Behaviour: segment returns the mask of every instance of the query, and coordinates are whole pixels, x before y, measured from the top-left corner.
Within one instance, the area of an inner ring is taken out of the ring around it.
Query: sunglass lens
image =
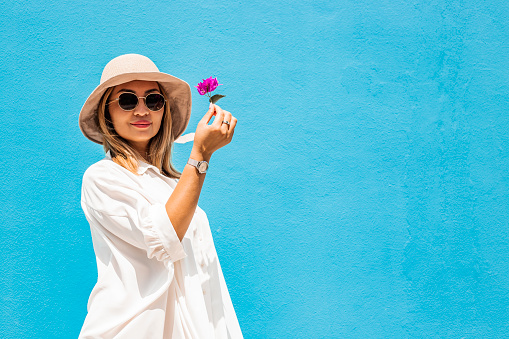
[[[149,94],[146,98],[146,104],[149,109],[153,111],[157,111],[163,108],[164,104],[164,97],[160,94],[152,93],[154,94]]]
[[[133,110],[137,106],[138,100],[137,96],[135,94],[131,93],[122,93],[119,97],[119,106],[124,110],[128,111]]]

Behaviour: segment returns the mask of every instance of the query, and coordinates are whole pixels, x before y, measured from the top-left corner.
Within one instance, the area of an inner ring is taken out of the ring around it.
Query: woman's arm
[[[206,174],[200,174],[194,166],[186,165],[178,182],[173,192],[165,205],[168,216],[180,240],[182,240],[186,233],[195,211]],[[230,112],[222,110],[219,106],[211,104],[209,110],[204,116],[199,123],[195,133],[194,142],[190,157],[199,161],[204,160],[209,162],[213,152],[229,143],[232,138],[237,119],[232,116]],[[222,121],[230,121],[230,126],[221,123]],[[208,124],[214,115],[216,116],[212,124]]]

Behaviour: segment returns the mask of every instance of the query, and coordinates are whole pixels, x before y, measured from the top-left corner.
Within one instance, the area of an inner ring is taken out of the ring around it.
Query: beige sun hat
[[[99,102],[106,90],[111,87],[135,80],[154,81],[158,82],[163,88],[166,93],[166,104],[170,104],[170,109],[172,120],[172,134],[178,143],[184,143],[193,139],[194,133],[191,133],[181,136],[188,124],[191,112],[191,90],[188,83],[171,75],[160,72],[156,65],[148,58],[144,56],[136,54],[126,54],[117,57],[110,61],[105,67],[102,73],[100,83],[90,95],[83,106],[79,116],[79,126],[84,135],[89,139],[99,144],[103,144],[103,138],[96,118]]]

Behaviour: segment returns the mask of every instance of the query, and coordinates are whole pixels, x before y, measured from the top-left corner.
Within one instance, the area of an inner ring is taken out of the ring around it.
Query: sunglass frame
[[[162,94],[160,93],[151,93],[147,95],[144,97],[139,97],[135,94],[130,92],[124,92],[119,95],[118,98],[112,100],[106,103],[106,105],[108,105],[115,101],[118,101],[119,106],[122,110],[127,112],[134,111],[137,107],[139,105],[140,99],[144,99],[144,103],[147,108],[151,111],[155,112],[159,111],[164,108],[165,104],[166,104],[166,100]],[[137,98],[137,102],[134,108],[129,110],[128,109],[124,109],[120,104],[120,97],[125,94],[126,95],[131,95],[136,97]],[[150,96],[151,95],[160,95],[163,100],[163,102],[162,107],[156,110],[151,109],[147,104],[146,98]]]

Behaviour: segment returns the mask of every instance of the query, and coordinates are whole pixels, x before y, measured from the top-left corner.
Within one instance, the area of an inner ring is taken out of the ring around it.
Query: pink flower
[[[213,78],[211,77],[207,79],[203,79],[203,82],[200,82],[196,87],[200,95],[204,95],[207,93],[214,91],[218,86],[223,84],[218,84],[217,78]]]

